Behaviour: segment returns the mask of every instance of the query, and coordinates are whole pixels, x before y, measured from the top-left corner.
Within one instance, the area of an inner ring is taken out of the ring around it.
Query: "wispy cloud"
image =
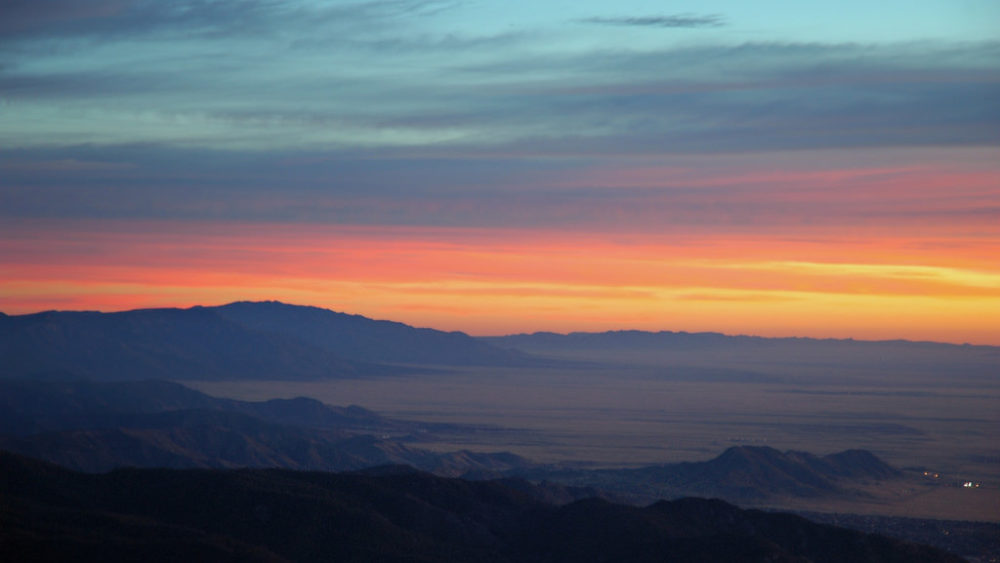
[[[576,20],[582,23],[617,26],[655,27],[662,28],[693,28],[720,27],[726,24],[725,18],[719,14],[711,14],[703,15],[686,13],[680,14],[653,16],[623,17],[593,17]]]
[[[195,37],[229,37],[269,35],[277,30],[290,29],[309,31],[335,28],[338,33],[352,30],[360,32],[369,30],[369,25],[387,20],[431,16],[454,8],[458,3],[454,0],[372,0],[345,4],[319,5],[289,0],[229,0],[222,2],[203,0],[179,0],[168,2],[153,0],[90,0],[83,2],[72,0],[8,0],[0,4],[0,42],[5,40],[82,37],[94,38],[147,37],[151,34],[174,34],[185,41]]]

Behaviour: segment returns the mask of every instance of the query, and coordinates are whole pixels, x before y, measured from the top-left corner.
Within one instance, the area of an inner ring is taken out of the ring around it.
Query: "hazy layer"
[[[209,393],[254,400],[305,395],[333,404],[358,404],[392,416],[428,421],[457,422],[501,426],[512,431],[460,437],[461,443],[420,444],[425,447],[453,448],[459,446],[477,450],[509,450],[542,462],[586,461],[609,465],[621,465],[705,459],[734,444],[753,443],[825,453],[850,448],[867,448],[898,466],[917,465],[944,472],[996,479],[1000,451],[994,433],[1000,422],[1000,389],[984,389],[968,385],[899,387],[734,381],[718,375],[721,381],[693,381],[636,370],[583,369],[575,371],[484,369],[404,378],[353,379],[311,382],[201,382],[192,386]]]

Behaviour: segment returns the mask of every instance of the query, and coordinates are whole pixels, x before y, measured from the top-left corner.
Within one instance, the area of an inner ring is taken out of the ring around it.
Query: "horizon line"
[[[88,313],[111,314],[157,310],[173,310],[212,309],[240,303],[257,304],[276,304],[288,306],[318,309],[344,315],[355,316],[378,322],[388,322],[397,323],[417,329],[427,329],[451,333],[458,332],[473,338],[497,338],[546,334],[564,336],[589,334],[591,335],[628,332],[656,334],[718,335],[728,338],[745,338],[765,340],[802,340],[871,343],[889,343],[932,344],[965,347],[1000,348],[1000,344],[989,344],[936,340],[915,340],[904,338],[870,339],[850,337],[823,337],[798,335],[768,336],[753,334],[720,332],[716,331],[658,330],[648,330],[624,328],[589,331],[578,331],[560,332],[548,330],[539,330],[531,332],[519,332],[503,334],[475,334],[462,330],[448,330],[427,326],[418,326],[396,320],[371,317],[364,314],[341,311],[315,305],[291,303],[275,299],[254,300],[240,299],[213,305],[167,306],[109,310],[85,309],[48,309],[27,313],[10,314],[0,310],[0,316],[19,317],[52,313]]]

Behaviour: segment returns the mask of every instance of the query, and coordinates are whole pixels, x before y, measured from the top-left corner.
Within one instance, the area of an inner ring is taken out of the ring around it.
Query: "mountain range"
[[[74,377],[102,380],[152,379],[197,380],[243,379],[313,379],[407,373],[399,364],[446,365],[527,365],[532,359],[519,351],[496,347],[462,333],[423,329],[388,321],[379,321],[318,308],[271,302],[240,302],[217,307],[194,307],[187,309],[147,309],[113,313],[52,311],[26,315],[0,316],[0,377],[22,377],[63,379]]]
[[[748,348],[795,344],[817,347],[891,347],[915,349],[931,349],[944,350],[958,348],[967,350],[973,349],[994,354],[1000,351],[999,347],[983,345],[961,345],[939,342],[900,340],[865,340],[826,338],[790,337],[767,337],[743,335],[730,335],[714,332],[615,330],[602,332],[572,332],[564,334],[551,332],[524,333],[493,337],[485,337],[481,340],[508,348],[539,350],[611,349],[621,350],[654,348],[701,349],[714,348],[722,346]]]
[[[933,548],[817,523],[792,515],[743,510],[719,500],[691,499],[659,502],[644,508],[614,504],[600,499],[586,499],[559,506],[549,503],[526,482],[515,488],[502,481],[471,481],[443,478],[405,468],[388,467],[365,472],[345,473],[297,472],[271,469],[207,470],[130,469],[95,475],[79,473],[0,451],[0,524],[0,544],[10,561],[175,560],[401,562],[531,562],[674,561],[953,562],[962,559]]]
[[[480,339],[494,346],[514,350],[553,362],[575,362],[579,365],[592,364],[607,367],[638,369],[662,379],[702,382],[803,383],[852,384],[863,385],[947,387],[959,383],[975,387],[999,385],[995,375],[1000,364],[1000,347],[897,340],[869,341],[848,339],[770,338],[755,336],[734,336],[709,332],[699,333],[660,331],[621,330],[604,332],[576,332],[561,334],[545,332],[484,338]]]
[[[971,376],[980,381],[1000,363],[1000,347],[900,341],[877,342],[799,338],[767,338],[706,333],[626,331],[563,334],[541,333],[476,338],[460,332],[446,332],[316,308],[270,301],[233,303],[212,307],[148,309],[109,313],[78,311],[52,311],[23,315],[0,315],[0,377],[24,377],[63,380],[76,377],[103,381],[145,379],[196,380],[293,380],[419,374],[430,370],[477,366],[504,367],[549,367],[629,363],[672,367],[669,377],[711,381],[779,381],[786,366],[848,369],[859,366],[878,373],[926,372],[930,378],[945,372],[950,377]],[[774,366],[775,357],[784,359],[785,366]]]

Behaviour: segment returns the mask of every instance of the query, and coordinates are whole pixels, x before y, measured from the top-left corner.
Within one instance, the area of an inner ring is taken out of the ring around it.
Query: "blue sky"
[[[695,4],[643,2],[436,2],[405,0],[365,2],[147,2],[116,0],[80,1],[5,2],[0,60],[1,141],[7,148],[148,143],[227,150],[321,150],[357,148],[561,144],[566,151],[607,150],[609,144],[661,142],[699,151],[725,136],[736,150],[761,142],[754,116],[773,112],[776,148],[800,145],[802,139],[785,137],[790,119],[811,127],[828,127],[839,112],[892,112],[888,119],[930,120],[928,109],[995,125],[996,109],[999,9],[995,2],[918,2],[842,3],[720,2]],[[865,139],[814,140],[821,145],[995,142],[996,131],[927,131],[942,137],[903,139],[891,122],[881,131],[863,131]]]
[[[649,240],[667,244],[642,260],[669,262],[699,244],[731,265],[753,247],[760,262],[728,277],[687,279],[683,263],[660,281],[673,297],[642,305],[659,315],[688,310],[683,295],[716,295],[698,284],[719,283],[760,305],[756,275],[780,258],[824,263],[795,272],[827,272],[838,263],[857,275],[881,278],[832,288],[825,282],[764,283],[768,292],[816,287],[816,305],[835,317],[870,291],[912,291],[893,276],[933,269],[941,279],[966,280],[940,297],[927,283],[928,310],[951,311],[949,339],[963,338],[960,328],[975,311],[1000,310],[1000,281],[995,259],[1000,237],[1000,2],[982,0],[901,2],[514,2],[398,0],[347,2],[281,1],[9,0],[0,4],[0,267],[9,281],[0,286],[0,309],[23,311],[68,301],[88,306],[196,303],[220,298],[297,296],[298,300],[364,313],[377,304],[383,316],[462,329],[472,313],[448,313],[444,297],[430,306],[408,285],[344,302],[332,290],[301,294],[294,279],[235,282],[234,265],[217,257],[183,271],[182,251],[153,259],[187,232],[202,233],[203,249],[230,247],[217,238],[234,228],[285,240],[300,229],[320,228],[331,245],[358,227],[388,246],[426,237],[428,253],[446,244],[500,260],[506,236],[537,242],[514,253],[523,258],[574,238],[597,236],[608,254],[629,253]],[[521,265],[515,275],[437,255],[420,282],[448,287],[517,277],[519,286],[496,291],[527,296],[510,307],[509,327],[536,305],[531,283],[548,284]],[[310,286],[344,289],[344,276],[373,289],[403,282],[390,263],[365,263]],[[583,263],[556,277],[562,293],[578,282],[594,295],[611,295],[618,286]],[[538,314],[536,328],[563,328],[569,311],[587,310],[576,302],[553,309],[561,325]],[[233,253],[242,260],[271,259],[257,237]],[[195,282],[163,288],[150,281],[158,267]],[[946,322],[933,316],[916,319],[896,314],[898,330]],[[953,297],[965,290],[988,300],[959,306]],[[137,256],[147,256],[148,271],[124,273]],[[783,333],[798,333],[792,308]],[[1000,331],[979,321],[974,336]],[[654,316],[640,318],[649,328],[666,328]],[[736,304],[712,318],[739,317]],[[892,311],[918,310],[909,301]],[[742,315],[749,324],[762,310]]]

